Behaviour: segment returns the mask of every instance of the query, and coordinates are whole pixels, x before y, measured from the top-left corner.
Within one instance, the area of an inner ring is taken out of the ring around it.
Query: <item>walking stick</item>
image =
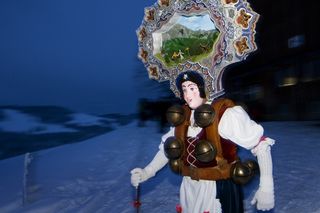
[[[136,188],[135,193],[135,199],[133,203],[133,204],[136,209],[136,213],[139,213],[140,211],[141,202],[140,201],[140,186],[139,184]]]

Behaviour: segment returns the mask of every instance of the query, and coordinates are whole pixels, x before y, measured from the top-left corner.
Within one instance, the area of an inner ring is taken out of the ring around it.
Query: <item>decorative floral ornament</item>
[[[175,85],[175,80],[179,73],[189,70],[194,70],[203,76],[206,84],[206,92],[210,100],[222,95],[224,91],[221,81],[224,69],[229,65],[246,59],[249,54],[257,49],[254,39],[256,23],[258,21],[259,15],[251,9],[247,0],[158,0],[153,6],[145,8],[145,15],[141,25],[137,31],[139,50],[138,56],[142,61],[147,69],[149,74],[149,78],[161,81],[169,80],[171,89],[177,97],[181,97]]]

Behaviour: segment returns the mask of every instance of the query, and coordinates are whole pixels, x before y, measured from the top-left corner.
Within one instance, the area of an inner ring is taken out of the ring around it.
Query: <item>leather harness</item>
[[[214,166],[200,168],[188,165],[184,162],[188,154],[184,146],[184,152],[179,161],[179,173],[184,176],[188,176],[195,180],[215,180],[226,179],[230,178],[230,170],[233,163],[238,160],[236,152],[236,145],[230,141],[221,138],[218,132],[218,126],[220,119],[227,108],[234,106],[234,104],[231,100],[227,99],[218,99],[211,104],[215,114],[212,124],[204,128],[205,132],[206,139],[216,147],[217,153],[215,160]],[[175,137],[179,138],[182,141],[186,142],[188,128],[190,125],[190,118],[191,112],[190,108],[185,104],[183,107],[185,111],[187,119],[181,124],[175,127]]]

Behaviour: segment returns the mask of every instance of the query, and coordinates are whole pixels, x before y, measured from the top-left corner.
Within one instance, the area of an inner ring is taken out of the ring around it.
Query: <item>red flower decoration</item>
[[[182,213],[182,208],[180,204],[177,204],[176,207],[176,212],[178,213]]]

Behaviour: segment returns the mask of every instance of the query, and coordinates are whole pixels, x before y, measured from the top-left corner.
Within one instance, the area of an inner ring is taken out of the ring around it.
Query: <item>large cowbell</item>
[[[210,101],[224,93],[221,80],[223,72],[226,66],[246,59],[249,54],[257,49],[254,39],[256,23],[259,17],[257,13],[253,11],[246,0],[159,0],[153,6],[145,8],[145,15],[141,25],[137,31],[139,42],[139,51],[138,56],[143,62],[149,74],[149,78],[161,81],[169,80],[171,89],[177,97],[181,97],[175,83],[176,77],[182,72],[188,70],[193,70],[201,74],[205,81],[206,85],[206,92]]]

